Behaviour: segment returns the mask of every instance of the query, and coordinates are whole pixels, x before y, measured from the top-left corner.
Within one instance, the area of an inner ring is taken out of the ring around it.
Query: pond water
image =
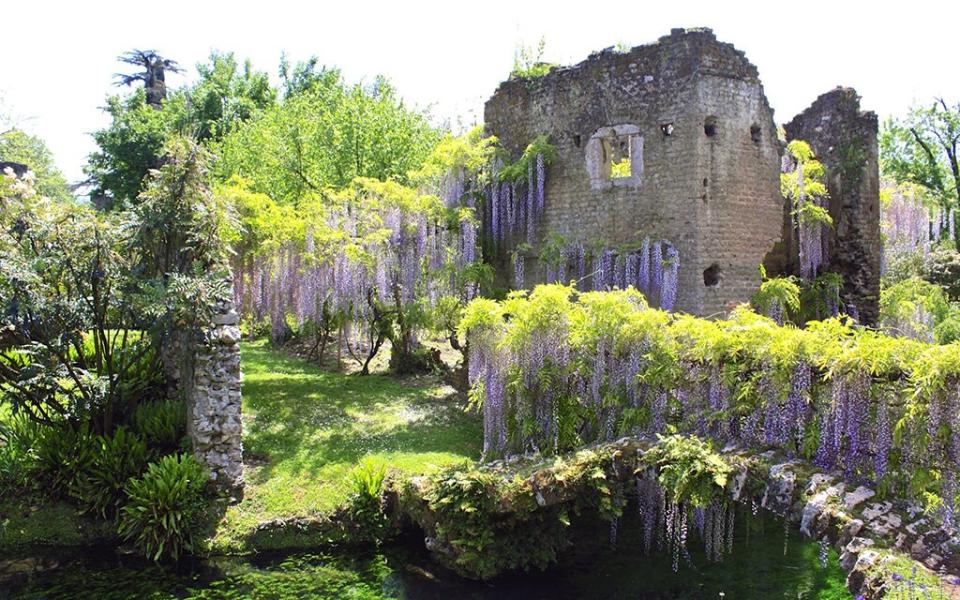
[[[670,557],[663,554],[644,555],[638,522],[625,516],[619,528],[616,547],[610,546],[609,526],[602,522],[580,524],[576,543],[550,570],[515,574],[484,583],[462,579],[434,563],[422,548],[422,539],[412,536],[372,554],[308,553],[182,562],[174,566],[158,566],[105,551],[57,559],[58,568],[25,573],[0,584],[0,598],[155,598],[255,598],[260,599],[325,598],[372,600],[387,599],[475,599],[479,600],[616,599],[847,599],[851,597],[844,587],[844,576],[832,551],[823,567],[818,544],[800,540],[795,528],[785,529],[782,521],[763,515],[739,519],[733,552],[720,563],[709,563],[695,540],[690,540],[690,562],[682,561],[678,573],[673,573]]]

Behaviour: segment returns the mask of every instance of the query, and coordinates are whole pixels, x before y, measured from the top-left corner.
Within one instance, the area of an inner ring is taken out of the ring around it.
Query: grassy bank
[[[477,460],[481,451],[482,436],[478,416],[465,413],[449,387],[443,385],[434,377],[399,379],[376,373],[366,377],[323,370],[303,360],[285,354],[261,340],[243,345],[244,449],[247,463],[245,497],[238,504],[228,507],[209,544],[212,552],[231,552],[256,550],[258,525],[280,519],[326,519],[347,505],[350,489],[347,473],[367,455],[384,462],[389,468],[409,474],[427,473],[447,465]],[[308,545],[314,540],[290,540],[291,545]],[[284,546],[282,539],[271,546]]]

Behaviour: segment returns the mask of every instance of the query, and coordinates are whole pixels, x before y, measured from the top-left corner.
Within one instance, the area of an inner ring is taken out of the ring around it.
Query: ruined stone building
[[[530,248],[522,251],[527,285],[546,280],[539,252],[552,238],[616,248],[636,247],[644,239],[661,240],[678,259],[675,309],[710,316],[749,299],[759,287],[761,263],[775,275],[796,272],[796,242],[790,204],[780,195],[779,176],[783,148],[756,67],[730,44],[720,43],[709,29],[675,30],[657,42],[627,51],[603,50],[575,66],[558,68],[539,78],[513,78],[501,84],[484,108],[487,130],[515,157],[538,135],[547,135],[557,154],[546,170],[543,210]],[[840,88],[823,96],[785,127],[789,137],[807,140],[827,169],[834,230],[829,237],[828,269],[844,275],[843,301],[855,306],[865,322],[874,321],[879,290],[879,223],[876,115],[860,112],[856,93]]]

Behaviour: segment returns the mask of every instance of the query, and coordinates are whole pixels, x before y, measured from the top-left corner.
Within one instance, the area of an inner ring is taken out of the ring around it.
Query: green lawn
[[[282,517],[325,517],[346,505],[350,491],[347,474],[363,457],[370,456],[382,461],[391,469],[413,474],[430,472],[446,465],[476,460],[481,452],[482,434],[478,415],[465,413],[449,387],[440,384],[434,376],[400,380],[379,373],[364,377],[327,371],[271,348],[265,340],[243,344],[244,450],[247,464],[245,497],[239,504],[229,507],[211,542],[212,551],[251,550],[248,540],[260,523]]]
[[[99,519],[81,515],[76,507],[61,501],[51,501],[34,497],[0,500],[0,556],[16,554],[19,549],[40,546],[82,546],[113,538],[115,527],[111,524]]]

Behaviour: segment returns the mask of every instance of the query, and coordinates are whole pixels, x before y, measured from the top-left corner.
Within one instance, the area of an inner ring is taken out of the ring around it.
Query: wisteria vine
[[[557,284],[536,287],[528,296],[516,296],[503,303],[479,299],[468,306],[463,326],[476,358],[471,379],[485,418],[485,455],[489,458],[528,451],[557,452],[627,434],[660,434],[673,431],[761,449],[778,448],[793,456],[806,457],[825,470],[840,470],[850,481],[884,482],[888,487],[908,491],[924,480],[924,491],[939,495],[945,517],[956,519],[957,475],[960,445],[960,347],[935,346],[852,328],[842,319],[829,320],[811,330],[782,327],[745,309],[736,310],[729,321],[711,321],[649,309],[643,297],[635,291],[581,292]]]
[[[668,240],[652,240],[648,237],[643,239],[639,248],[628,250],[589,247],[581,243],[555,243],[545,249],[540,256],[540,261],[544,266],[544,283],[568,283],[572,280],[578,289],[600,291],[632,287],[641,292],[650,303],[665,310],[672,310],[676,305],[680,264],[679,250]],[[519,273],[523,268],[523,259],[518,253]]]
[[[300,328],[307,323],[318,325],[339,314],[341,345],[366,368],[384,340],[384,321],[395,324],[392,342],[407,351],[418,346],[418,324],[408,316],[409,308],[419,303],[434,303],[440,296],[453,295],[467,302],[477,293],[476,284],[459,277],[467,267],[480,259],[473,193],[478,184],[461,171],[446,178],[443,202],[395,184],[365,180],[324,203],[322,217],[302,221],[303,233],[247,253],[239,253],[234,260],[234,301],[255,323],[268,317],[273,340],[283,341],[292,319]]]

